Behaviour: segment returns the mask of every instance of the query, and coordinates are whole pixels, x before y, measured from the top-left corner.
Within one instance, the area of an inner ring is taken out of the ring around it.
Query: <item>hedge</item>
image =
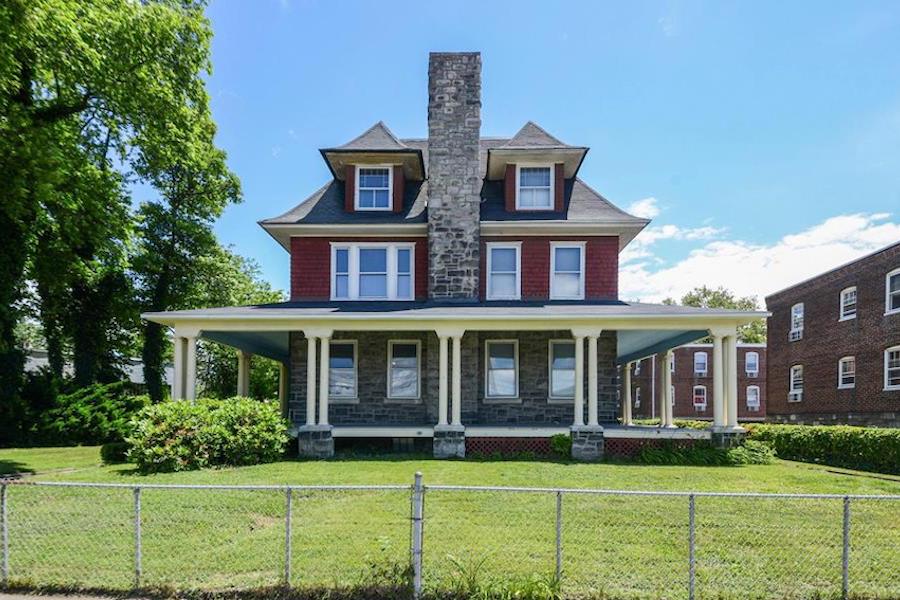
[[[145,396],[133,396],[127,390],[124,381],[108,384],[96,384],[84,387],[70,394],[62,394],[56,397],[52,408],[44,412],[36,426],[36,440],[42,443],[55,446],[101,444],[112,442],[121,442],[129,431],[129,422],[135,414],[149,404],[149,398]]]
[[[751,439],[770,444],[780,458],[823,464],[840,467],[900,475],[900,429],[872,428],[849,426],[819,426],[754,424],[747,426]]]

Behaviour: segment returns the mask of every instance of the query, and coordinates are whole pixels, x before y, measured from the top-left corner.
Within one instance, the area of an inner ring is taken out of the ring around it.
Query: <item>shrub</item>
[[[41,417],[37,425],[37,439],[43,443],[55,445],[102,444],[109,442],[123,441],[129,430],[129,423],[132,417],[149,403],[147,396],[133,396],[128,393],[123,381],[109,384],[95,384],[80,389],[70,394],[61,394],[56,397],[53,408],[46,411]]]
[[[900,429],[868,428],[849,426],[816,426],[760,424],[748,427],[751,439],[768,444],[781,458],[891,474],[900,474]]]
[[[670,442],[666,442],[659,446],[647,446],[641,449],[638,455],[638,461],[645,464],[666,465],[697,466],[730,466],[754,464],[769,464],[774,460],[775,456],[771,448],[764,444],[747,440],[744,445],[726,449],[715,447],[707,442],[695,442],[689,445],[680,445]]]
[[[245,398],[234,398],[225,400],[200,400],[195,403],[183,401],[171,401],[147,407],[132,421],[133,431],[127,440],[129,444],[129,459],[136,463],[139,470],[146,473],[190,470],[214,466],[237,466],[271,462],[281,457],[288,439],[286,421],[282,418],[277,404]]]
[[[100,452],[102,462],[106,464],[117,464],[127,462],[127,458],[128,444],[124,441],[120,442],[112,442],[101,445]]]
[[[571,458],[572,440],[570,434],[556,434],[550,437],[550,444],[552,452],[556,455],[563,458]]]

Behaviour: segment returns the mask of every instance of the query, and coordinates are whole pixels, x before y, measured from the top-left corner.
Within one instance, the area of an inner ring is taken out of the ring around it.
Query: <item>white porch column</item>
[[[448,349],[448,336],[439,333],[439,381],[438,426],[446,426],[448,423],[448,364],[449,360]]]
[[[738,428],[737,416],[738,396],[737,373],[737,338],[736,333],[732,333],[724,339],[727,346],[726,358],[727,358],[726,378],[727,395],[726,426],[730,428]]]
[[[590,335],[587,337],[588,343],[588,426],[598,426],[598,355],[598,335]]]
[[[238,354],[238,365],[237,388],[237,395],[244,397],[249,396],[250,361],[250,354],[239,349]]]
[[[462,333],[452,336],[452,358],[453,362],[452,367],[452,425],[457,426],[461,426],[461,369],[461,343]]]
[[[329,374],[330,356],[330,336],[321,336],[321,347],[320,351],[321,359],[319,367],[320,376],[319,379],[319,425],[328,425],[329,391],[329,384],[330,378]]]
[[[673,358],[673,354],[672,350],[668,350],[665,354],[665,370],[664,368],[666,386],[665,391],[666,400],[665,405],[665,420],[664,427],[674,427],[674,422],[673,415],[674,411],[672,389],[672,375],[671,366]]]
[[[185,398],[192,402],[196,400],[197,390],[197,336],[188,336],[184,338],[186,347],[185,358]]]
[[[287,415],[287,404],[288,388],[289,384],[288,380],[289,374],[289,370],[287,364],[279,361],[278,396],[282,415],[286,417]]]
[[[659,407],[660,427],[674,427],[673,419],[671,363],[673,351],[669,350],[660,354],[659,376],[660,386],[660,403]]]
[[[724,427],[725,422],[725,388],[724,384],[725,370],[725,364],[723,358],[723,340],[721,335],[716,333],[711,335],[713,343],[712,361],[713,381],[713,427],[718,428]]]
[[[184,359],[185,349],[185,341],[183,337],[177,336],[173,336],[173,381],[171,394],[172,400],[179,400],[184,398],[185,381],[184,380],[184,369],[185,363]]]
[[[316,421],[316,370],[317,338],[313,336],[307,336],[307,359],[306,382],[306,426],[314,426]]]
[[[622,413],[622,425],[627,426],[632,425],[631,407],[632,403],[631,376],[632,370],[632,363],[627,363],[623,365],[622,387],[621,391]]]
[[[575,367],[574,412],[573,427],[584,427],[584,335],[574,335],[575,349]]]

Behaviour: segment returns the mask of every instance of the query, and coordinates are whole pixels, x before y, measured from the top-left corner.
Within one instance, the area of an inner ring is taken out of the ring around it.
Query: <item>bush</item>
[[[900,429],[870,428],[847,426],[816,426],[759,424],[748,427],[751,439],[768,444],[782,458],[848,468],[892,474],[900,474]]]
[[[136,413],[149,404],[147,396],[133,396],[128,393],[124,381],[109,384],[95,384],[80,389],[70,394],[61,394],[56,397],[53,408],[49,409],[41,416],[37,426],[37,438],[40,442],[60,446],[86,444],[98,444],[123,441],[129,431],[129,422]]]
[[[123,441],[121,442],[111,442],[101,446],[100,451],[102,462],[106,464],[118,464],[127,462],[127,458],[128,444]]]
[[[571,458],[572,440],[570,434],[556,434],[550,437],[550,441],[551,451],[556,455],[563,458]]]
[[[136,463],[139,470],[146,473],[180,471],[216,466],[237,466],[271,462],[281,458],[288,440],[286,420],[282,419],[278,404],[237,397],[225,400],[171,401],[147,407],[132,420],[133,431],[127,440],[129,444],[129,459]]]
[[[664,465],[697,466],[730,466],[754,464],[769,464],[774,461],[775,455],[771,448],[764,444],[747,440],[743,446],[725,449],[715,447],[707,442],[695,442],[689,445],[680,445],[670,442],[664,443],[660,446],[647,446],[641,449],[638,455],[638,461],[645,464]]]

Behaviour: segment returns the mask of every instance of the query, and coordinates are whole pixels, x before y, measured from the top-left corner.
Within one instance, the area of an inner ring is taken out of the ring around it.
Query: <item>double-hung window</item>
[[[706,410],[707,406],[707,388],[701,385],[699,386],[694,386],[693,391],[693,406],[696,411],[701,412]]]
[[[585,265],[585,243],[569,243],[551,243],[551,270],[550,293],[551,299],[584,299]]]
[[[550,399],[574,399],[575,387],[575,344],[570,341],[560,341],[552,340],[550,344]]]
[[[641,369],[641,360],[635,361],[633,373],[635,377],[636,376],[640,375]]]
[[[642,388],[638,387],[635,389],[634,402],[634,408],[640,408],[641,402],[641,389]]]
[[[788,401],[791,402],[798,402],[802,400],[804,383],[803,365],[795,365],[790,368],[789,390]]]
[[[485,398],[490,399],[518,399],[518,343],[514,340],[490,340],[485,342]]]
[[[387,244],[371,243],[341,244],[334,243],[332,247],[332,300],[413,300],[414,280],[413,266],[414,260],[414,245],[410,243]]]
[[[331,341],[329,347],[329,398],[340,400],[355,400],[357,396],[357,347],[355,341]]]
[[[759,352],[751,351],[745,354],[745,371],[748,377],[757,377],[759,373]]]
[[[420,343],[416,341],[399,341],[391,340],[388,344],[388,385],[387,396],[392,399],[415,400],[420,397]]]
[[[746,404],[749,411],[756,412],[760,410],[760,387],[754,385],[746,387]]]
[[[517,210],[549,210],[553,208],[553,197],[554,179],[553,168],[549,166],[517,166]]]
[[[356,188],[355,209],[361,211],[380,211],[391,210],[392,182],[392,168],[388,166],[358,166],[356,170]]]
[[[844,389],[855,387],[855,357],[851,356],[847,356],[840,359],[838,363],[838,389]]]
[[[520,298],[520,266],[521,244],[489,243],[486,245],[488,278],[487,285],[487,299],[492,300],[501,299],[516,300]]]
[[[900,313],[900,269],[896,269],[886,274],[885,305],[885,314]]]
[[[669,365],[669,369],[671,373],[675,373],[675,367],[676,369],[675,360],[675,354],[673,351],[670,355]]]
[[[884,357],[884,390],[900,390],[900,346],[895,346],[885,350]]]
[[[791,316],[789,336],[789,341],[794,341],[802,339],[804,326],[804,303],[797,303],[791,307]]]
[[[694,373],[698,376],[705,377],[708,372],[708,356],[706,351],[698,351],[694,353]]]
[[[839,320],[846,320],[855,318],[857,313],[857,288],[853,286],[840,291],[840,311]]]

